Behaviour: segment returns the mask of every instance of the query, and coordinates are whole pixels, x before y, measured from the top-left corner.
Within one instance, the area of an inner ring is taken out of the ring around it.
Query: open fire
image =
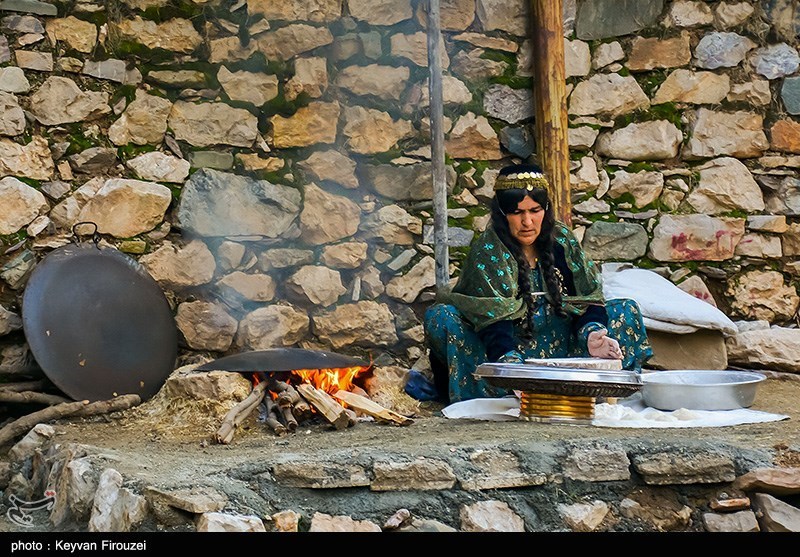
[[[313,369],[301,369],[276,373],[256,372],[252,374],[253,388],[249,396],[229,411],[216,435],[217,442],[226,444],[231,442],[236,428],[254,411],[258,408],[260,419],[279,436],[295,431],[300,424],[313,419],[320,419],[339,429],[354,426],[363,415],[398,425],[413,423],[411,419],[396,413],[372,401],[365,390],[357,384],[358,378],[365,378],[372,370],[372,364],[365,366],[353,366],[341,368]]]
[[[371,366],[356,366],[355,367],[324,369],[305,369],[293,370],[291,373],[296,376],[299,376],[302,381],[311,384],[315,387],[323,390],[329,394],[333,395],[340,390],[351,391],[356,386],[354,380],[359,377],[365,375],[372,369]],[[364,390],[358,387],[359,392]]]

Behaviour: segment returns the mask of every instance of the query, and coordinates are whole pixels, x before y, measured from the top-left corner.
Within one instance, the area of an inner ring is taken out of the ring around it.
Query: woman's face
[[[542,224],[545,214],[545,209],[528,195],[519,202],[516,211],[506,213],[511,234],[521,245],[525,246],[532,245],[538,237],[541,230]]]

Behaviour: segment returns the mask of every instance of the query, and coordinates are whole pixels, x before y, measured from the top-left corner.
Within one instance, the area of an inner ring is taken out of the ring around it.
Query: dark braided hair
[[[530,273],[531,269],[519,243],[511,234],[506,215],[516,210],[519,204],[527,195],[545,209],[540,233],[534,243],[539,257],[546,289],[556,314],[562,317],[567,315],[562,306],[562,286],[555,264],[553,249],[553,233],[555,222],[554,210],[547,191],[541,188],[535,188],[531,190],[519,189],[498,189],[491,204],[491,224],[498,236],[518,263],[518,283],[521,295],[528,308],[527,316],[530,330],[534,330],[532,322],[534,302],[531,292]],[[522,172],[543,172],[537,165],[515,165],[502,169],[500,175]]]

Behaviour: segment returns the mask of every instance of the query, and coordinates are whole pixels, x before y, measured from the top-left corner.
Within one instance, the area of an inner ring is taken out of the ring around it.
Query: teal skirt
[[[478,365],[487,361],[485,347],[477,334],[454,306],[440,303],[432,306],[426,311],[424,323],[426,340],[434,373],[439,375],[436,385],[444,385],[441,375],[445,373],[450,402],[481,398],[501,397],[510,394],[509,390],[493,387],[481,379],[475,379],[473,375]],[[653,353],[647,337],[638,303],[630,299],[613,299],[606,301],[609,335],[619,342],[623,355],[623,369],[639,372]],[[585,344],[577,342],[569,318],[560,318],[550,315],[547,320],[547,326],[539,329],[535,339],[525,347],[524,354],[527,358],[589,357]]]

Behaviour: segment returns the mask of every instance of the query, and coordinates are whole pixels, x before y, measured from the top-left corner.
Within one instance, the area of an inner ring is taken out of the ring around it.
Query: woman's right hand
[[[622,353],[618,341],[612,338],[607,336],[607,330],[602,329],[590,332],[587,342],[587,346],[590,356],[598,358],[609,359],[622,359]]]

